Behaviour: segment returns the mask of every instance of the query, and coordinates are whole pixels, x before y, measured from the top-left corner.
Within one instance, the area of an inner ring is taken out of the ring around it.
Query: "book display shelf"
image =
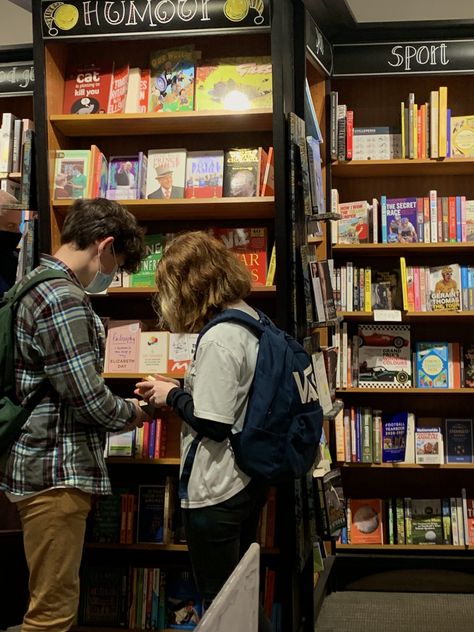
[[[39,196],[41,207],[48,210],[40,225],[42,251],[54,252],[59,244],[60,231],[72,199],[53,199],[56,150],[85,150],[96,144],[105,156],[133,155],[155,149],[168,150],[182,146],[189,151],[210,151],[244,147],[274,147],[275,192],[272,196],[175,199],[135,199],[121,201],[146,228],[148,234],[163,234],[212,227],[264,227],[268,233],[267,262],[274,242],[276,247],[276,276],[272,286],[255,285],[250,302],[265,311],[283,328],[290,328],[290,278],[286,263],[288,259],[288,235],[285,108],[292,108],[293,86],[291,74],[292,36],[287,27],[293,18],[292,2],[271,3],[267,0],[249,5],[242,19],[227,20],[223,2],[202,3],[193,20],[182,15],[184,3],[172,0],[161,14],[158,7],[152,17],[146,7],[153,3],[137,2],[133,18],[119,20],[119,14],[103,13],[101,7],[89,13],[83,2],[70,2],[77,10],[77,22],[72,28],[61,30],[61,21],[54,20],[55,3],[42,1],[33,5],[35,60],[40,85],[35,96],[42,122],[38,144],[41,148],[39,180]],[[200,51],[202,59],[270,56],[272,61],[273,107],[255,110],[226,110],[113,114],[68,114],[63,112],[63,97],[67,70],[73,61],[85,65],[114,63],[116,68],[123,66],[149,68],[151,52],[190,46]],[[138,542],[134,532],[129,543],[86,541],[83,560],[83,587],[91,599],[94,583],[105,583],[95,573],[99,567],[121,569],[110,578],[111,585],[121,573],[127,585],[132,568],[160,569],[166,572],[189,568],[186,543],[178,538],[179,524],[172,524],[173,535],[164,538],[165,543]],[[272,591],[265,604],[272,614],[272,604],[279,603],[280,630],[301,629],[304,618],[301,591],[294,562],[295,525],[282,512],[293,492],[284,488],[277,491],[276,540],[270,547],[262,547],[261,589]],[[109,457],[107,461],[113,486],[123,492],[119,514],[123,515],[125,496],[138,493],[139,486],[163,484],[173,494],[179,471],[179,420],[170,414],[166,419],[166,448],[158,457],[144,458],[129,456]],[[155,318],[151,302],[154,291],[152,287],[113,287],[107,294],[93,297],[94,308],[101,317],[113,319],[139,319],[151,324]],[[105,373],[104,377],[116,393],[129,397],[141,373]],[[83,621],[93,618],[86,602],[80,609],[77,630],[88,632],[104,629],[97,623]],[[129,584],[129,589],[120,589],[122,602],[116,628],[130,627],[126,613],[132,588]],[[115,627],[105,616],[103,626]]]
[[[422,292],[435,303],[433,284],[424,291],[421,270],[468,268],[472,263],[474,243],[468,233],[470,214],[458,215],[458,239],[442,238],[440,199],[461,196],[470,201],[474,196],[474,157],[457,156],[447,128],[448,156],[430,158],[430,139],[415,139],[424,157],[407,158],[395,153],[392,158],[359,160],[340,156],[330,164],[330,187],[338,192],[340,204],[357,201],[421,198],[436,194],[434,213],[439,235],[409,243],[402,238],[383,244],[382,209],[378,208],[378,243],[334,243],[331,250],[335,268],[363,269],[371,274],[372,305],[366,310],[355,303],[337,312],[347,333],[353,365],[341,379],[337,395],[344,403],[345,423],[333,428],[332,455],[341,468],[345,498],[350,499],[347,534],[333,546],[335,561],[332,575],[337,589],[373,589],[432,591],[474,591],[474,577],[467,570],[472,563],[472,516],[470,500],[474,495],[473,472],[474,467],[472,406],[474,395],[469,376],[470,370],[469,349],[474,342],[467,286],[464,301],[460,290],[461,305],[454,309],[422,307]],[[337,92],[338,102],[353,112],[354,140],[356,128],[390,128],[408,143],[409,131],[401,115],[412,93],[416,104],[423,104],[423,117],[440,116],[430,105],[431,95],[446,86],[451,117],[468,117],[474,110],[472,86],[472,41],[464,42],[467,65],[462,70],[453,64],[432,63],[428,72],[421,66],[398,72],[390,63],[395,44],[337,44],[333,46],[334,68],[328,92]],[[410,378],[391,385],[390,370],[382,377],[381,367],[363,365],[361,358],[366,343],[364,325],[382,334],[395,335],[399,326],[409,332],[407,359]],[[373,308],[375,271],[394,272],[400,283],[401,305],[391,305],[383,315]],[[439,343],[442,348],[460,350],[445,360],[446,380],[434,381],[441,367],[430,368],[432,382],[423,379],[426,364],[417,352],[420,343]],[[414,456],[391,462],[389,428],[398,413],[405,418],[407,412],[412,414],[405,430],[406,450],[414,450]],[[461,420],[465,431],[463,447],[454,448],[452,433],[445,420]],[[418,117],[422,134],[430,135],[430,119]],[[420,431],[436,430],[435,443],[428,445]],[[382,411],[380,426],[381,436],[374,436],[377,412]],[[365,279],[359,276],[353,283],[357,294]],[[440,452],[438,462],[425,456],[432,450]],[[375,457],[375,441],[380,442],[381,455]],[[450,586],[451,578],[458,577],[457,589]],[[346,439],[354,424],[358,434]],[[370,420],[364,431],[364,416],[367,412]],[[405,571],[413,573],[413,581],[407,581]],[[439,126],[446,125],[446,119],[439,119]],[[446,40],[447,51],[454,44]],[[354,440],[361,443],[352,450]]]

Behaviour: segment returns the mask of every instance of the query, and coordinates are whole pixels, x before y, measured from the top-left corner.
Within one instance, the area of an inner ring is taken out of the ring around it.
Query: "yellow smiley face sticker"
[[[232,21],[240,21],[244,19],[247,15],[249,11],[250,5],[249,0],[227,0],[224,6],[224,13],[227,18]]]
[[[78,9],[74,6],[70,4],[63,4],[58,7],[54,14],[54,21],[57,27],[62,30],[65,31],[72,29],[77,23],[79,18],[79,13]]]

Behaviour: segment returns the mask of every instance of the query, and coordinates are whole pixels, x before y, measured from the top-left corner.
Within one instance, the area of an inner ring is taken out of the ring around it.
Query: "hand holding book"
[[[154,409],[165,406],[168,394],[173,388],[181,386],[180,385],[179,381],[156,373],[154,376],[147,375],[146,381],[138,382],[134,393],[142,397],[144,401],[140,403],[140,406],[149,414],[153,417]]]

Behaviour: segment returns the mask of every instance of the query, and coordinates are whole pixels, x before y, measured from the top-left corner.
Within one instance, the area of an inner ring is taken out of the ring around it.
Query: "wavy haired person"
[[[157,376],[155,381],[137,382],[135,393],[156,406],[169,405],[182,418],[181,447],[180,496],[185,530],[196,583],[206,608],[215,597],[249,546],[255,539],[260,510],[266,499],[266,487],[239,470],[229,439],[230,433],[242,428],[258,354],[258,340],[248,329],[237,323],[222,322],[209,329],[202,337],[195,358],[186,373],[183,390],[176,381]],[[203,232],[191,232],[177,237],[170,244],[157,267],[156,282],[159,289],[156,299],[164,326],[175,332],[197,333],[214,317],[226,308],[239,309],[257,319],[259,315],[245,301],[251,290],[251,276],[246,267],[219,241]],[[270,632],[271,625],[260,608],[259,617],[259,632]],[[194,461],[189,462],[194,451]]]

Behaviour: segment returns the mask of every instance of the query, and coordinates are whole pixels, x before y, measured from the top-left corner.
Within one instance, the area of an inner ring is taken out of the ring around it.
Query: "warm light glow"
[[[233,90],[226,95],[223,100],[224,108],[230,110],[246,110],[250,108],[250,102],[247,96],[243,93],[236,90]]]

